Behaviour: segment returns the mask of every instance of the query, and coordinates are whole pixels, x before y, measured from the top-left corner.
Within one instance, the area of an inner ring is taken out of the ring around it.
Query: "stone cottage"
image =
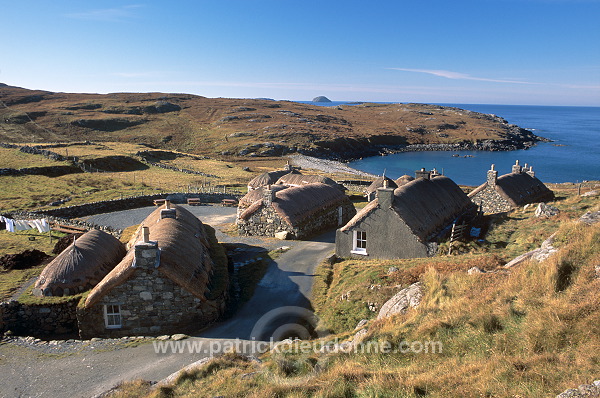
[[[298,186],[274,185],[250,192],[240,200],[236,224],[241,235],[258,235],[284,238],[301,239],[343,225],[357,213],[348,197],[340,189],[318,182]]]
[[[164,207],[160,207],[146,218],[128,244],[129,250],[123,260],[91,290],[84,303],[77,311],[79,330],[81,338],[100,337],[111,337],[131,335],[151,335],[175,333],[197,330],[217,319],[224,312],[227,287],[227,264],[220,261],[213,261],[211,255],[212,245],[218,245],[215,239],[209,235],[203,223],[183,207],[173,206],[166,202]]]
[[[78,294],[94,287],[119,263],[126,253],[124,246],[118,239],[100,230],[91,230],[82,235],[63,251],[45,267],[34,285],[33,294],[37,296],[66,296]]]
[[[436,254],[439,240],[449,232],[453,223],[471,219],[476,209],[465,193],[448,177],[420,173],[420,177],[395,189],[384,187],[377,189],[377,198],[360,211],[336,233],[336,254],[341,257],[392,259],[426,257]]]
[[[517,160],[510,173],[498,177],[498,173],[493,164],[487,174],[487,181],[481,185],[469,194],[470,199],[486,213],[497,213],[506,212],[529,203],[551,201],[555,198],[553,192],[545,186],[543,182],[536,178],[531,166],[526,165],[522,167]]]

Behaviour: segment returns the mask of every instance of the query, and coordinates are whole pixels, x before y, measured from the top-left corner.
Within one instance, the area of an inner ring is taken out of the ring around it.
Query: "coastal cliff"
[[[45,142],[90,140],[141,143],[154,148],[177,150],[221,158],[274,157],[295,153],[337,160],[349,160],[382,154],[406,151],[457,150],[461,149],[499,151],[528,148],[545,139],[537,136],[530,131],[509,123],[500,116],[483,114],[457,108],[422,104],[375,104],[371,103],[326,107],[286,101],[273,101],[254,99],[207,98],[188,94],[140,93],[76,94],[31,90],[0,84],[0,142]]]

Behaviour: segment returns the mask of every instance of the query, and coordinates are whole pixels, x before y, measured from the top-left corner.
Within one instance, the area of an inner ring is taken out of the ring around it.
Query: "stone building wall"
[[[253,214],[246,220],[238,218],[237,221],[238,230],[241,235],[275,236],[275,233],[280,232],[287,231],[292,239],[302,239],[343,225],[349,221],[356,213],[354,206],[349,202],[323,208],[319,212],[295,225],[291,226],[276,212],[272,206],[263,206]],[[343,211],[342,224],[338,223],[338,209],[341,205]]]
[[[225,310],[225,296],[204,303],[198,298],[167,277],[155,267],[156,257],[136,254],[136,268],[133,275],[124,283],[111,289],[100,301],[88,308],[79,308],[77,314],[80,338],[103,337],[115,337],[137,335],[156,335],[196,331],[217,320]],[[113,304],[120,304],[122,327],[118,329],[109,329],[105,328],[104,311],[104,305]]]
[[[503,197],[492,187],[488,185],[483,190],[479,192],[471,198],[472,202],[481,207],[482,211],[485,213],[498,213],[511,211],[512,207],[508,201]]]
[[[39,337],[77,333],[78,330],[77,325],[76,308],[80,298],[78,297],[66,302],[46,304],[23,304],[17,301],[12,301],[0,303],[0,333],[9,330],[18,335],[34,336]]]

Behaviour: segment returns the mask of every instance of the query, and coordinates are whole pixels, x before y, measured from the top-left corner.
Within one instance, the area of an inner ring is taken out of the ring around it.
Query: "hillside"
[[[334,107],[323,107],[292,102],[251,99],[208,98],[187,94],[141,93],[85,94],[59,93],[26,89],[0,84],[0,142],[115,141],[149,145],[156,148],[176,150],[215,157],[277,156],[297,152],[315,156],[342,159],[358,158],[398,149],[411,144],[439,144],[458,145],[448,149],[467,148],[489,150],[508,150],[528,147],[543,139],[529,131],[510,124],[500,117],[453,108],[420,104],[363,104]]]

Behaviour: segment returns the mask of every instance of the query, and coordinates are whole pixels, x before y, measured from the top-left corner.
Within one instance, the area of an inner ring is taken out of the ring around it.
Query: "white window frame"
[[[104,315],[105,325],[106,329],[118,329],[122,328],[122,315],[121,308],[120,304],[105,304],[103,307],[104,311]]]
[[[367,255],[367,235],[366,231],[362,231],[355,230],[353,233],[353,248],[351,251],[352,254]]]

